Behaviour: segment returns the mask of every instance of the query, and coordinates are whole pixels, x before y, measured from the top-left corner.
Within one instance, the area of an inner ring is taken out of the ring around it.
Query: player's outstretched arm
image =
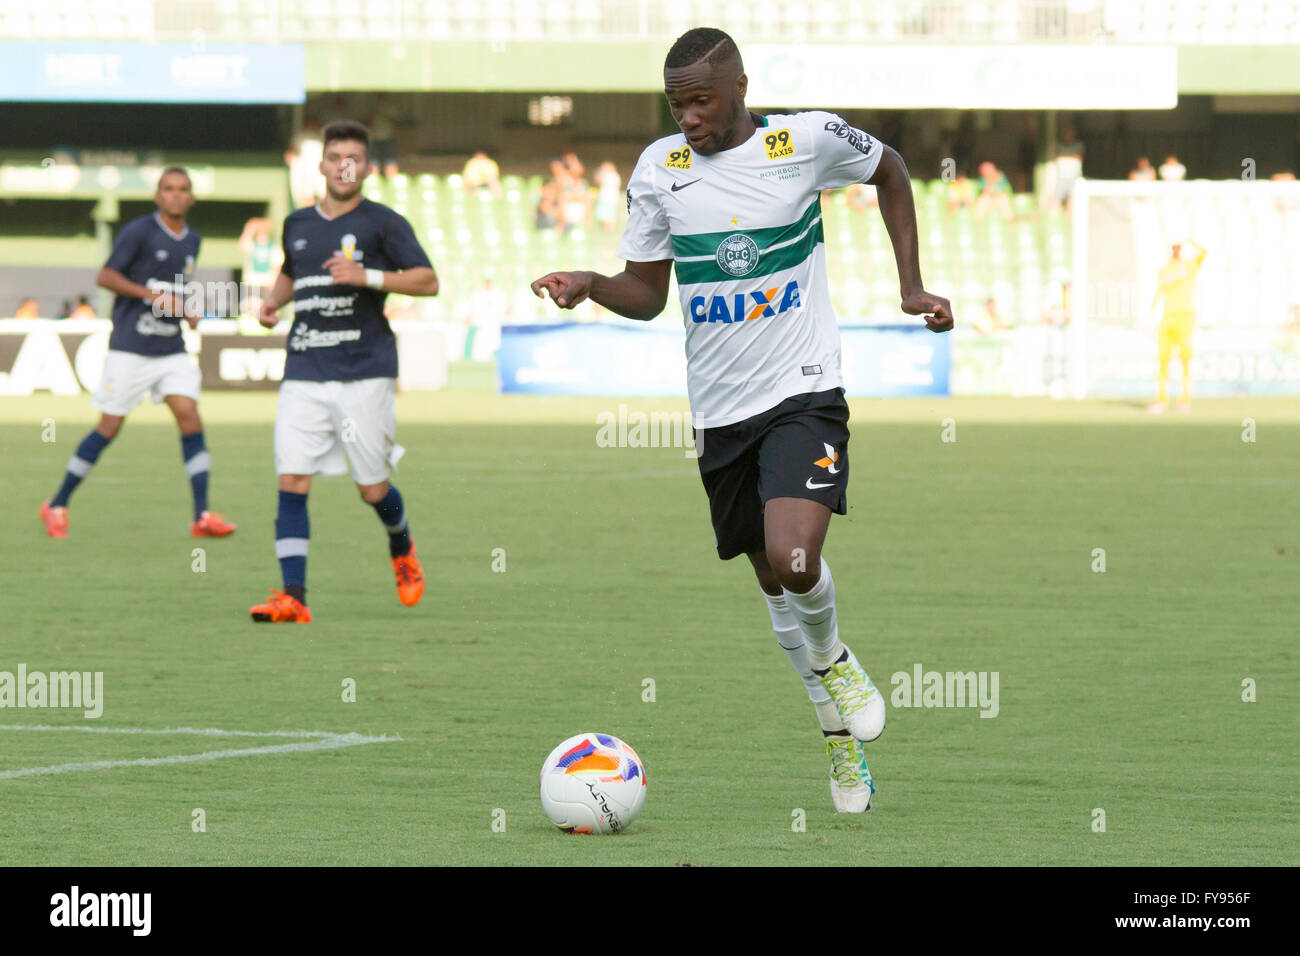
[[[336,253],[322,265],[330,271],[334,283],[380,289],[384,291],[411,296],[436,296],[439,291],[439,280],[433,267],[418,266],[399,271],[385,271],[364,268],[360,263]]]
[[[918,236],[914,202],[909,176],[902,158],[895,150],[882,144],[883,150],[877,170],[867,182],[877,187],[878,205],[893,247],[900,283],[901,310],[906,314],[924,315],[927,328],[934,332],[952,330],[954,323],[951,306],[947,299],[924,291],[919,266]]]
[[[439,292],[440,286],[436,271],[431,267],[415,267],[399,271],[383,271],[381,287],[384,291],[411,296],[436,296]]]
[[[560,308],[571,309],[588,298],[622,317],[648,321],[661,314],[666,304],[672,264],[672,259],[648,262],[627,261],[624,271],[614,276],[606,276],[587,271],[549,273],[531,283],[532,293],[543,298],[549,296]]]
[[[282,271],[278,275],[269,292],[263,299],[259,317],[259,323],[266,328],[272,328],[279,322],[278,311],[291,300],[293,293],[293,279]]]

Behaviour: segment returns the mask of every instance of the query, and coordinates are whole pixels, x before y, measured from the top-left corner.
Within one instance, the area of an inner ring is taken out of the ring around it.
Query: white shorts
[[[117,350],[108,350],[99,386],[93,392],[92,407],[105,414],[125,416],[142,400],[146,392],[150,393],[154,403],[161,403],[166,396],[179,395],[199,401],[201,373],[192,356],[185,352],[162,356],[149,356]]]
[[[283,381],[280,388],[275,427],[275,467],[279,475],[347,474],[349,462],[353,478],[358,484],[371,485],[385,482],[405,450],[394,442],[396,423],[394,404],[396,380],[392,378],[375,378],[348,382],[289,380]]]

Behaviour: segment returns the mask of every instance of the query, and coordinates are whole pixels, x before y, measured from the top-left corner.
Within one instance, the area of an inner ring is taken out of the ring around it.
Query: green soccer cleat
[[[847,646],[840,659],[824,672],[814,671],[835,703],[845,726],[856,739],[869,743],[879,737],[885,728],[886,714],[884,699]]]
[[[850,736],[833,735],[826,738],[827,752],[831,759],[830,784],[832,803],[837,813],[861,813],[869,809],[871,797],[874,793],[874,783],[865,759],[865,750],[861,742]]]

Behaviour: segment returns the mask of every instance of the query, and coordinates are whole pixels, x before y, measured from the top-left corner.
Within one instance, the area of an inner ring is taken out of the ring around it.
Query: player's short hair
[[[322,147],[323,151],[332,141],[356,141],[362,144],[368,157],[370,142],[370,136],[366,127],[358,121],[338,121],[328,124],[322,131]]]
[[[158,188],[161,188],[162,181],[170,174],[179,174],[185,176],[192,188],[192,179],[186,168],[176,165],[166,167],[159,176],[158,184]]]
[[[743,64],[737,44],[727,33],[719,29],[708,27],[692,28],[678,38],[668,52],[664,65],[665,69],[685,67],[693,65],[703,60],[712,65],[723,63],[734,57],[743,72]]]

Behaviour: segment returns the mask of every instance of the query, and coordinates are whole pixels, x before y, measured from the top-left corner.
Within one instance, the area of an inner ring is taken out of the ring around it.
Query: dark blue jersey
[[[185,282],[192,279],[201,241],[199,234],[187,225],[177,235],[163,225],[157,212],[130,221],[119,232],[105,266],[150,289],[182,292]],[[185,351],[179,318],[155,317],[152,306],[139,298],[119,295],[115,298],[112,315],[113,327],[109,345],[110,349],[151,356],[168,355]]]
[[[387,207],[363,198],[356,209],[329,220],[314,206],[297,210],[286,218],[283,233],[283,273],[293,279],[295,317],[288,338],[284,380],[346,381],[398,375],[396,339],[383,312],[385,291],[334,283],[324,263],[338,252],[358,262],[363,268],[393,271],[432,266],[406,219]]]

